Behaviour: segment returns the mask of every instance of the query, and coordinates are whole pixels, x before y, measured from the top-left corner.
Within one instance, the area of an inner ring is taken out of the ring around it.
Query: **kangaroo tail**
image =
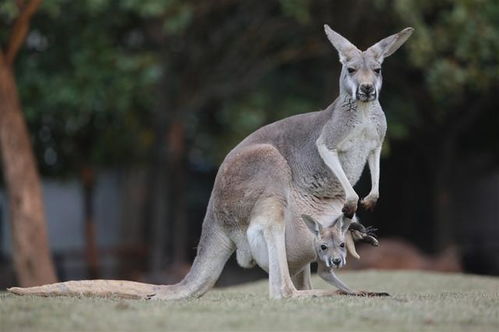
[[[190,271],[182,281],[173,285],[157,285],[121,280],[90,280],[70,281],[26,288],[14,287],[6,289],[10,292],[19,295],[58,296],[93,296],[102,297],[113,296],[123,298],[132,298],[139,299],[143,298],[163,300],[172,300],[200,296],[213,287],[223,269],[226,262],[234,250],[234,245],[225,232],[218,227],[209,212],[204,222],[200,241],[197,250],[197,254]]]
[[[17,295],[57,296],[91,296],[102,297],[113,296],[125,298],[133,298],[137,299],[144,298],[153,291],[160,286],[156,285],[130,281],[118,280],[81,280],[79,281],[71,281],[49,284],[40,286],[23,288],[17,287],[8,288],[7,291]]]
[[[226,262],[235,250],[234,244],[223,230],[222,231],[214,221],[209,219],[204,222],[200,241],[197,250],[197,255],[189,272],[182,281],[173,285],[166,285],[155,288],[148,298],[160,300],[173,300],[201,296],[213,287],[221,273]]]

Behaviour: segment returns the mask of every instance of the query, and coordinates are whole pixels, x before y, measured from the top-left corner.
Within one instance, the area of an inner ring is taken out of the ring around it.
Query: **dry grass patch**
[[[383,298],[339,297],[276,301],[268,299],[266,281],[210,291],[202,298],[190,301],[158,302],[131,300],[87,298],[63,298],[20,297],[5,293],[0,294],[0,331],[163,331],[176,330],[189,331],[224,330],[228,331],[245,330],[264,331],[268,330],[287,331],[331,330],[408,331],[434,330],[443,331],[499,331],[499,278],[483,277],[458,274],[441,274],[417,272],[395,272],[364,271],[341,273],[341,277],[351,286],[358,289],[389,292],[392,296]],[[329,287],[318,279],[314,279],[314,287]]]

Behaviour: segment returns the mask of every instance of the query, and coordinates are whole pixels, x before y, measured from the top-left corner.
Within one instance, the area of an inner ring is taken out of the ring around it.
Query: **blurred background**
[[[323,33],[324,22],[363,49],[409,25],[417,29],[408,42],[384,63],[384,86],[380,98],[389,123],[381,164],[381,199],[373,212],[359,211],[362,224],[377,227],[381,248],[359,248],[360,262],[349,261],[350,268],[421,269],[499,275],[499,2],[482,0],[360,0],[338,1],[314,0],[249,1],[223,0],[0,0],[0,146],[3,178],[0,187],[0,288],[70,279],[115,278],[168,283],[181,279],[190,266],[200,234],[202,222],[218,166],[233,146],[259,127],[291,115],[325,109],[337,96],[340,65],[337,54]],[[218,284],[227,285],[265,277],[261,270],[242,270],[231,259]],[[356,187],[360,197],[367,195],[370,184],[368,171]]]

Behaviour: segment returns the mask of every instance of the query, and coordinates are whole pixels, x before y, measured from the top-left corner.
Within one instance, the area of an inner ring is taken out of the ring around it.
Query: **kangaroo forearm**
[[[341,281],[331,269],[324,270],[320,271],[319,270],[319,275],[323,280],[332,285],[345,292],[350,293],[354,293],[354,291],[348,287],[345,283]]]
[[[356,197],[357,196],[342,167],[336,150],[331,150],[327,148],[328,147],[319,140],[316,145],[320,156],[329,169],[333,172],[342,186],[345,193],[347,199]]]
[[[375,149],[369,154],[368,159],[368,163],[370,171],[371,177],[371,194],[379,194],[379,188],[380,168],[380,164],[381,146]]]

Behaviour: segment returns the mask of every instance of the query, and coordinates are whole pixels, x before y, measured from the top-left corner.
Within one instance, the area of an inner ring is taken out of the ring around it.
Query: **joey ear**
[[[303,214],[302,217],[302,218],[309,229],[316,237],[320,238],[320,235],[322,231],[322,225],[316,220],[310,216],[308,215]]]
[[[372,53],[381,63],[385,57],[387,57],[394,53],[397,49],[405,43],[408,38],[413,34],[414,28],[410,27],[404,29],[398,33],[392,35],[381,40],[367,49],[366,52]]]
[[[347,231],[349,227],[352,222],[352,219],[348,218],[343,214],[341,214],[336,218],[330,226],[327,227],[332,228],[336,228],[339,233],[343,234]]]
[[[333,30],[325,23],[324,29],[327,36],[332,45],[335,47],[339,54],[340,62],[344,64],[353,56],[356,54],[361,54],[360,50],[349,41],[345,38]]]
[[[341,214],[327,227],[330,228],[338,227],[339,230],[341,230],[343,214]]]
[[[347,232],[352,222],[357,221],[357,219],[355,215],[351,218],[347,218],[347,217],[343,215],[341,216],[342,218],[341,233],[344,234]]]

